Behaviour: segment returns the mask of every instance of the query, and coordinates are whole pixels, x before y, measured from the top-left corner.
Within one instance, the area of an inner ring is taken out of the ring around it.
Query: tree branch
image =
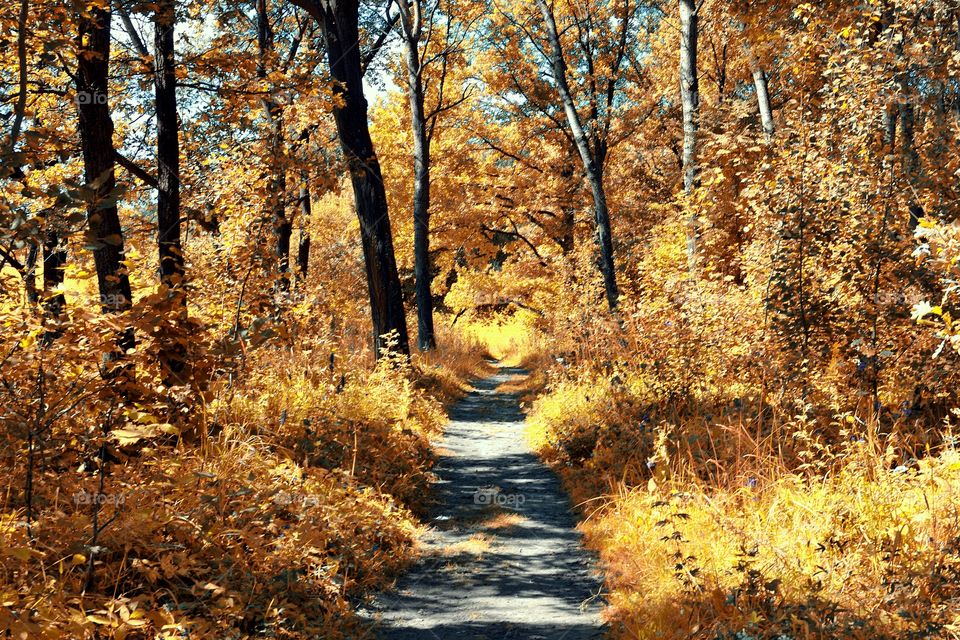
[[[146,171],[130,159],[122,155],[119,151],[115,151],[115,159],[118,164],[124,168],[131,174],[143,181],[147,185],[155,189],[159,187],[158,179]]]
[[[363,58],[361,65],[361,74],[365,75],[369,67],[377,55],[385,44],[387,39],[400,18],[400,12],[388,19],[387,23],[374,43],[371,48]]]

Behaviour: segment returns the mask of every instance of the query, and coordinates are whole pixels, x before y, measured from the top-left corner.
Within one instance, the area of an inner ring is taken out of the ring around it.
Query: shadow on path
[[[385,640],[583,640],[603,637],[598,595],[602,582],[594,570],[594,559],[581,546],[570,505],[555,475],[531,452],[523,436],[524,418],[516,395],[496,391],[500,385],[515,376],[527,374],[521,369],[503,367],[496,375],[476,383],[473,391],[453,408],[442,445],[444,452],[437,465],[436,504],[421,561],[399,580],[395,591],[379,595],[361,615],[378,621],[370,638]]]

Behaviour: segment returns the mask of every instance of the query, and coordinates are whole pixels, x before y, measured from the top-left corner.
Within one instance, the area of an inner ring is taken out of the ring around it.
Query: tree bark
[[[55,323],[59,322],[65,308],[66,302],[63,293],[54,293],[64,282],[67,257],[66,248],[56,230],[48,228],[44,231],[43,256],[43,296],[45,313],[48,319]],[[50,328],[45,333],[45,341],[49,342],[60,336],[59,328]]]
[[[374,351],[378,358],[388,352],[388,334],[393,334],[392,351],[409,356],[409,343],[400,282],[397,270],[386,197],[379,162],[370,136],[367,114],[367,103],[363,93],[361,55],[359,48],[359,0],[338,0],[333,2],[310,0],[290,0],[317,20],[323,29],[330,71],[334,81],[334,102],[333,113],[342,150],[350,173],[360,225],[372,318]]]
[[[769,84],[767,74],[761,66],[749,43],[745,41],[744,48],[748,58],[753,79],[761,122],[761,126],[768,143],[772,142],[776,129],[769,93]]]
[[[697,62],[698,50],[698,18],[696,0],[680,0],[681,37],[680,56],[680,80],[683,115],[683,156],[684,188],[687,193],[691,193],[697,186],[699,170],[697,163],[697,140],[699,124],[699,86]]]
[[[698,33],[698,14],[695,0],[679,0],[681,30],[680,59],[680,82],[683,117],[683,148],[682,155],[684,191],[688,195],[692,194],[699,184],[699,168],[697,162],[699,117],[699,85],[697,63]],[[687,239],[687,247],[688,269],[692,275],[696,270],[699,218],[694,210],[690,215]]]
[[[7,147],[7,153],[14,154],[25,115],[28,95],[28,76],[27,53],[27,23],[29,19],[29,0],[21,0],[17,26],[18,89],[17,100],[14,109],[14,119]]]
[[[107,313],[119,313],[129,309],[132,302],[131,288],[124,262],[124,240],[116,203],[115,152],[112,139],[114,128],[108,105],[108,82],[110,51],[111,12],[109,8],[93,8],[80,12],[77,45],[78,54],[77,83],[78,127],[80,137],[86,185],[92,192],[87,207],[89,239],[92,243],[102,310]],[[118,338],[119,356],[135,346],[133,328],[127,328]]]
[[[569,128],[582,161],[585,174],[593,195],[596,238],[600,253],[599,265],[603,278],[608,305],[611,311],[616,309],[619,297],[613,252],[612,236],[608,209],[603,182],[603,155],[599,148],[597,153],[592,150],[575,105],[566,75],[566,65],[554,15],[546,0],[535,0],[543,17],[550,46],[550,59],[554,76],[564,109]]]
[[[183,282],[185,271],[181,240],[181,205],[179,175],[179,130],[176,87],[174,34],[176,17],[174,0],[161,0],[157,4],[154,26],[155,105],[157,122],[157,222],[160,281],[167,289],[169,308],[161,311],[169,314],[175,328],[171,335],[160,335],[160,362],[166,371],[165,382],[170,385],[183,381],[178,378],[185,369],[186,351],[182,336],[176,328],[181,327],[186,320],[186,296]]]
[[[303,173],[299,199],[299,204],[301,209],[300,228],[297,259],[298,273],[298,281],[305,282],[309,270],[310,240],[310,220],[312,213],[312,206],[309,189],[309,175],[305,170]]]
[[[298,204],[300,209],[299,230],[299,235],[296,260],[297,268],[296,287],[300,288],[305,284],[309,269],[309,262],[311,241],[310,234],[310,222],[312,214],[312,204],[310,190],[310,177],[309,168],[303,167],[300,173],[300,186]],[[310,128],[306,127],[298,139],[298,148],[309,150],[310,134]]]
[[[23,274],[27,302],[33,307],[39,302],[39,294],[37,290],[36,282],[37,278],[36,269],[39,253],[39,245],[35,239],[30,241],[28,252],[24,265],[25,268]]]
[[[290,249],[292,233],[292,224],[285,211],[286,175],[284,163],[284,154],[283,107],[271,98],[265,98],[262,103],[270,125],[269,145],[270,149],[271,177],[267,201],[273,223],[275,242],[274,250],[279,277],[278,284],[280,291],[288,291],[290,284],[289,274],[290,268]],[[256,75],[262,79],[267,79],[269,59],[273,52],[274,40],[269,18],[267,0],[256,0],[259,57]]]
[[[181,243],[179,170],[179,129],[177,109],[174,40],[175,6],[173,0],[161,0],[157,5],[155,24],[155,92],[157,127],[158,191],[158,245],[161,283],[172,289],[178,288],[182,294],[182,280],[184,273],[184,262]],[[181,294],[178,304],[186,303]]]
[[[909,220],[908,225],[910,231],[914,231],[925,214],[924,210],[917,197],[920,179],[920,158],[915,141],[916,113],[913,94],[905,71],[900,81],[902,101],[900,108],[901,144],[901,158],[902,170],[909,188],[908,203]]]
[[[414,173],[413,213],[414,229],[414,270],[418,328],[418,348],[424,352],[434,349],[436,345],[433,317],[433,303],[431,291],[430,237],[430,148],[424,104],[425,100],[419,46],[421,31],[421,16],[419,0],[399,0],[402,4],[400,9],[403,46],[406,67],[413,139]]]

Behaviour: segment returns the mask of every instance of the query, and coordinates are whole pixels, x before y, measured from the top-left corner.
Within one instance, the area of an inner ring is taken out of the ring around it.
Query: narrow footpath
[[[570,504],[556,476],[534,455],[524,437],[524,418],[517,395],[497,390],[504,382],[527,373],[521,369],[502,367],[497,374],[476,383],[472,392],[452,408],[438,463],[435,507],[421,562],[399,580],[396,590],[380,595],[360,613],[378,622],[373,633],[382,640],[581,640],[601,638],[604,630],[599,613],[603,605],[599,597],[602,582],[595,569],[594,558],[582,548]]]

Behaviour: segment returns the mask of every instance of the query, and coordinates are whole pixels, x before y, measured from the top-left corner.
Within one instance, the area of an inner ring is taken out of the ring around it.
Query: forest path
[[[538,459],[524,439],[524,418],[517,395],[497,390],[499,386],[527,371],[502,366],[497,374],[475,383],[472,391],[451,409],[437,469],[436,504],[420,562],[399,580],[395,591],[379,595],[362,614],[379,620],[372,633],[382,640],[584,640],[603,637],[599,598],[602,582],[594,570],[594,558],[582,548],[570,504],[556,476]]]

